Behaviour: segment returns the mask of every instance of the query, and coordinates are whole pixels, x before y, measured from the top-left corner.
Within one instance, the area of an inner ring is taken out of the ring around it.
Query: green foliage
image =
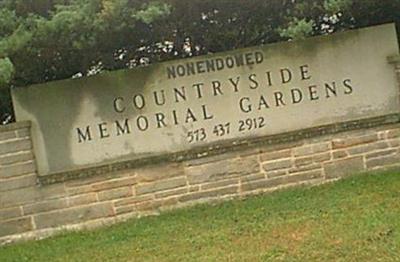
[[[0,58],[0,125],[4,123],[6,123],[13,119],[11,108],[11,102],[10,95],[8,87],[8,84],[11,80],[15,72],[13,64],[10,60],[9,58]]]
[[[12,63],[9,58],[2,58],[4,59],[0,59],[0,88],[4,87],[8,86],[7,85],[10,81],[11,80],[14,73],[14,67]]]
[[[110,70],[123,67],[113,57],[115,52],[126,47],[130,48],[139,46],[141,38],[138,34],[141,30],[136,30],[138,26],[146,27],[143,23],[151,23],[163,17],[169,13],[169,6],[164,3],[147,3],[125,0],[100,0],[44,1],[37,3],[14,1],[9,0],[1,10],[0,14],[5,14],[2,20],[6,20],[0,34],[5,36],[0,41],[0,57],[10,57],[15,65],[16,73],[11,85],[20,86],[70,77],[78,72],[86,74],[89,69],[100,61]]]
[[[283,29],[282,28],[279,30],[280,34],[281,37],[295,40],[299,40],[303,39],[312,34],[313,30],[314,21],[310,20],[311,21],[306,21],[306,19],[300,19],[294,18],[294,20],[290,22],[289,23],[288,27]]]
[[[352,0],[325,0],[323,4],[324,8],[328,13],[335,14],[342,12],[345,12],[349,10],[353,2]]]
[[[399,21],[400,0],[394,0],[384,4],[376,0],[367,0],[362,3],[352,0],[316,0],[294,1],[290,0],[270,1],[256,0],[252,1],[238,0],[234,2],[230,0],[196,0],[190,1],[170,0],[36,0],[2,0],[0,6],[0,58],[8,57],[14,62],[15,72],[9,86],[22,86],[54,80],[68,78],[76,74],[88,75],[106,70],[112,70],[131,67],[154,62],[227,50],[278,41],[285,39],[300,39],[313,35],[324,34],[364,25],[390,21]]]
[[[0,9],[0,35],[1,37],[5,37],[15,31],[18,25],[18,19],[15,13],[15,11],[6,9]]]
[[[25,48],[32,38],[32,34],[24,25],[20,25],[15,29],[11,35],[0,40],[0,53],[4,57],[11,56],[16,53],[18,53],[21,49]]]
[[[165,3],[161,3],[157,2],[156,3],[152,3],[145,5],[144,6],[143,10],[138,11],[135,17],[139,19],[138,20],[142,21],[147,24],[150,24],[156,20],[161,17],[170,15],[171,11],[170,6]]]

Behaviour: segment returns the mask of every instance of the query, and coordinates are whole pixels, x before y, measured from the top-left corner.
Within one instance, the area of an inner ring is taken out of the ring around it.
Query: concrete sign
[[[265,136],[335,123],[385,115],[399,112],[399,90],[393,68],[387,61],[387,57],[398,54],[397,36],[394,25],[384,25],[327,36],[311,38],[304,41],[280,43],[158,64],[133,70],[124,70],[76,80],[60,81],[11,90],[17,121],[32,120],[34,149],[40,175],[47,175],[127,160],[133,160],[161,154],[174,153],[232,140]]]

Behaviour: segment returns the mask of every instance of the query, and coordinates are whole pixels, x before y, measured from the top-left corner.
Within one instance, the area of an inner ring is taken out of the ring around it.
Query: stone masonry
[[[131,169],[46,185],[40,183],[35,172],[34,156],[31,151],[30,125],[27,121],[0,127],[0,243],[4,244],[20,240],[43,238],[64,230],[91,228],[121,221],[134,217],[155,214],[167,209],[177,208],[203,202],[217,201],[257,194],[295,185],[314,185],[336,180],[351,174],[400,166],[400,124],[396,124],[323,136],[274,145],[252,146],[239,151],[178,162],[165,162]]]

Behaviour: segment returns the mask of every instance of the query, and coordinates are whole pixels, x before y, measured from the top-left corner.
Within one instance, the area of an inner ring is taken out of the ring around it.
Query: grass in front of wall
[[[296,188],[241,200],[237,200],[214,205],[206,204],[169,212],[156,217],[148,217],[88,232],[70,233],[36,242],[28,242],[0,248],[0,261],[158,261],[331,261],[400,261],[400,171],[377,174],[365,174],[351,177],[341,181],[312,188]]]

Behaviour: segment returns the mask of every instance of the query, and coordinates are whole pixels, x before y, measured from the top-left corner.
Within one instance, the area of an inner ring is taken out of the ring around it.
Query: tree
[[[8,88],[14,86],[22,87],[27,85],[68,78],[96,74],[103,71],[134,67],[156,62],[211,53],[284,40],[300,39],[308,36],[333,33],[337,31],[394,21],[400,26],[400,0],[381,1],[377,0],[251,0],[194,0],[188,1],[172,0],[5,0],[0,1],[0,87],[4,88],[0,95],[0,115],[11,115]]]

